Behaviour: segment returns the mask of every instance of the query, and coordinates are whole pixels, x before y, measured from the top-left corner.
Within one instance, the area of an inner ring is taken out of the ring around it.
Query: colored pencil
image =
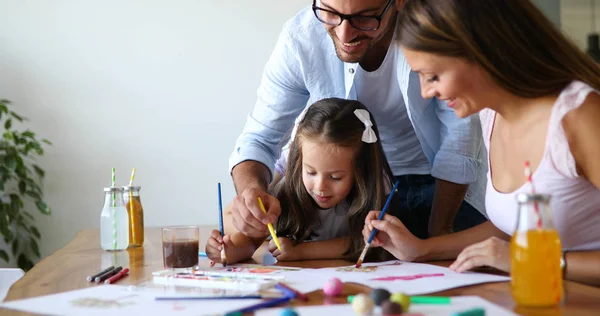
[[[296,290],[290,287],[284,283],[278,282],[280,283],[275,284],[275,288],[276,288],[282,291],[288,295],[288,294],[303,301],[308,301],[308,299],[309,299],[307,295]]]
[[[91,281],[95,280],[95,278],[103,274],[113,270],[115,267],[113,266],[111,266],[93,275],[86,277],[87,281]]]
[[[273,240],[280,251],[282,251],[281,248],[279,240],[277,236],[273,227],[272,223],[268,223],[267,226],[269,230]],[[267,214],[266,210],[262,201],[260,197],[258,197],[258,202],[260,207],[264,214]]]
[[[271,307],[276,306],[280,304],[285,303],[292,299],[292,297],[286,296],[285,297],[269,300],[259,303],[226,313],[225,316],[240,316],[245,313],[252,312],[262,308]]]
[[[262,299],[263,297],[259,295],[249,295],[243,296],[205,296],[171,297],[155,297],[155,300],[159,301],[182,300],[216,300],[239,299]]]
[[[374,228],[372,231],[358,260],[355,267],[360,268],[363,262],[371,243],[375,236],[378,230]],[[377,220],[382,220],[388,208],[394,194],[399,184],[399,181],[396,181],[379,216]]]
[[[222,237],[224,236],[223,217],[222,202],[221,185],[222,184],[218,183],[218,198],[219,218],[219,228],[221,236]],[[223,243],[221,250],[221,259],[223,267],[226,267],[227,263],[226,253],[225,248],[225,244]]]
[[[104,282],[107,279],[120,272],[123,268],[120,266],[104,274],[99,276],[94,279],[96,283]]]
[[[110,284],[114,283],[123,278],[129,273],[129,268],[126,268],[122,270],[104,281],[105,284]]]

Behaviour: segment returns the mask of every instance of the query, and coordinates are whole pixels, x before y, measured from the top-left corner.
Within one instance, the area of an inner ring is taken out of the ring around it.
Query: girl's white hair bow
[[[367,143],[374,143],[377,141],[377,137],[373,129],[372,128],[373,124],[370,119],[370,115],[368,111],[363,109],[358,109],[354,111],[354,113],[358,118],[365,126],[365,130],[363,133],[362,137],[362,141],[366,142]]]

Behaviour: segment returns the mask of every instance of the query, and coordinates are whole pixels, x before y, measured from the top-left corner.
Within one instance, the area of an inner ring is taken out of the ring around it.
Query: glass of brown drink
[[[171,226],[162,228],[162,239],[163,259],[164,267],[169,269],[180,268],[188,268],[196,266],[198,263],[199,239],[199,226]]]

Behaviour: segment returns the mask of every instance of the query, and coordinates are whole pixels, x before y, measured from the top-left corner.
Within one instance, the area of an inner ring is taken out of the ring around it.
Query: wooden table
[[[78,233],[74,240],[66,246],[45,258],[31,269],[26,275],[12,286],[7,296],[7,301],[27,298],[96,286],[86,281],[86,276],[93,274],[107,266],[115,264],[129,267],[131,271],[129,276],[121,280],[118,284],[134,284],[151,279],[151,272],[163,269],[160,228],[146,228],[146,238],[144,247],[118,252],[105,252],[100,248],[99,229],[84,230]],[[536,309],[516,307],[510,293],[510,286],[508,282],[492,283],[462,287],[435,293],[435,295],[453,296],[462,295],[476,295],[523,315],[600,315],[600,289],[573,282],[567,281],[565,285],[565,300],[560,307],[549,309]],[[319,261],[289,262],[282,263],[287,266],[307,267],[314,268],[349,265],[354,263],[341,260],[321,260]],[[351,295],[363,292],[368,293],[370,288],[357,284],[345,284],[343,295]],[[309,293],[309,304],[321,304],[326,300],[321,290]],[[201,245],[203,246],[212,227],[201,226]],[[0,314],[28,315],[26,313],[16,312],[0,309]],[[429,262],[441,266],[449,266],[450,261]],[[334,301],[338,303],[345,303],[345,298],[341,297]],[[303,302],[294,302],[297,306]]]

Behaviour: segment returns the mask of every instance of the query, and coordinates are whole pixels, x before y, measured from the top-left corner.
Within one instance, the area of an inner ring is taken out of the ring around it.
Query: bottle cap
[[[119,187],[105,187],[104,190],[104,192],[122,192],[123,190],[123,188]]]
[[[535,194],[525,193],[521,193],[517,195],[517,200],[519,203],[523,203],[534,202],[534,201],[539,202],[549,202],[551,197],[550,195],[546,194]]]

